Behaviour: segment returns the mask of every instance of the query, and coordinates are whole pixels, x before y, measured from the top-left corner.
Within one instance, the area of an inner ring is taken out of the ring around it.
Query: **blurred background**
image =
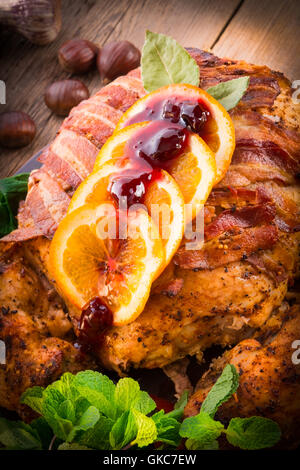
[[[94,42],[100,47],[113,40],[127,39],[141,49],[146,29],[171,35],[184,46],[191,46],[211,50],[217,55],[240,59],[255,63],[269,66],[284,73],[291,81],[300,80],[300,4],[299,0],[171,0],[62,0],[61,5],[62,24],[55,41],[43,46],[34,45],[27,39],[5,26],[0,26],[0,80],[4,81],[6,86],[6,104],[0,104],[0,112],[15,110],[21,110],[29,114],[35,122],[38,132],[31,144],[20,149],[5,149],[0,147],[0,178],[12,174],[27,160],[53,139],[63,118],[54,115],[44,104],[44,95],[46,87],[57,79],[80,78],[92,94],[101,87],[100,77],[96,69],[80,76],[63,71],[56,56],[62,43],[71,38],[83,38]],[[32,3],[35,0],[22,0],[21,4]],[[6,2],[0,2],[0,10]]]

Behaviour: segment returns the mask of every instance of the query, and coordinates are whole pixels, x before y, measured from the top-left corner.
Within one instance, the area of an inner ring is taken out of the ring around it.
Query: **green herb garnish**
[[[180,436],[187,438],[186,447],[191,450],[195,450],[218,449],[218,439],[222,433],[226,435],[228,442],[234,446],[244,449],[252,450],[265,448],[274,446],[280,439],[281,433],[279,425],[270,419],[256,416],[249,418],[232,418],[226,430],[222,423],[213,419],[218,408],[230,398],[235,393],[238,388],[239,377],[235,367],[229,363],[224,369],[220,377],[211,389],[203,403],[199,414],[184,420],[180,429]]]
[[[232,418],[226,431],[227,440],[233,445],[242,449],[251,450],[260,449],[274,446],[279,441],[281,434],[280,428],[277,423],[270,419],[257,416],[247,418]]]
[[[239,102],[245,93],[249,85],[250,78],[248,76],[244,76],[224,82],[220,83],[215,86],[208,88],[206,91],[218,101],[227,111],[235,107]]]
[[[175,83],[184,83],[199,86],[199,68],[193,58],[189,55],[187,51],[172,38],[168,36],[147,31],[145,42],[143,47],[141,60],[142,76],[144,87],[147,92],[153,91],[163,86]]]
[[[17,227],[17,222],[16,217],[18,209],[19,203],[21,200],[25,199],[27,192],[27,188],[29,173],[24,173],[18,175],[0,180],[0,238],[8,234],[12,231]]]
[[[52,437],[55,436],[55,448],[64,449],[74,448],[75,444],[90,449],[123,449],[129,446],[145,447],[157,441],[166,443],[171,446],[177,446],[181,439],[179,434],[180,422],[187,399],[186,392],[181,398],[172,412],[166,414],[163,410],[153,414],[156,404],[147,392],[141,390],[138,382],[130,378],[122,378],[115,384],[106,376],[100,373],[86,370],[75,375],[67,373],[46,388],[36,387],[27,390],[21,397],[21,402],[29,406],[42,416],[52,431]]]
[[[67,373],[46,388],[34,387],[27,390],[21,397],[21,402],[28,405],[42,416],[28,424],[19,421],[15,422],[0,417],[0,442],[6,449],[90,449],[105,450],[126,449],[130,447],[146,447],[158,441],[162,447],[178,447],[182,438],[186,438],[186,447],[191,450],[202,449],[218,449],[218,438],[224,433],[231,444],[244,449],[257,449],[273,446],[280,438],[280,428],[272,420],[260,417],[244,418],[233,418],[226,430],[222,423],[214,419],[215,411],[238,390],[238,375],[234,366],[227,365],[222,374],[207,396],[198,415],[182,420],[183,411],[188,397],[185,391],[172,412],[166,413],[162,410],[155,412],[156,405],[147,392],[140,390],[138,382],[130,378],[122,378],[115,384],[106,376],[98,372],[86,370],[75,375]]]
[[[184,83],[193,85],[198,87],[200,80],[200,70],[195,60],[189,55],[187,51],[172,38],[165,35],[147,31],[145,41],[142,52],[141,64],[143,84],[146,91],[151,92],[166,85],[178,83]],[[236,106],[243,96],[247,89],[249,84],[249,77],[246,76],[220,83],[205,90],[212,96],[221,103],[226,110],[230,110]]]

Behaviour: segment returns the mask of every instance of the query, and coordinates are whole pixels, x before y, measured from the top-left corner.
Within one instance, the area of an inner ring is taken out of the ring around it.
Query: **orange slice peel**
[[[233,123],[229,115],[220,103],[204,90],[195,86],[187,84],[173,84],[165,86],[146,95],[135,103],[123,114],[118,123],[115,130],[116,133],[134,122],[140,122],[135,120],[148,106],[150,110],[157,99],[162,100],[172,99],[178,97],[183,100],[193,101],[198,101],[204,105],[210,113],[211,117],[211,122],[205,135],[200,135],[205,141],[214,153],[217,167],[217,172],[215,184],[219,182],[224,176],[230,164],[235,145],[235,135]]]
[[[129,211],[127,219],[127,236],[123,239],[113,237],[109,231],[113,231],[116,226],[116,211],[112,203],[108,202],[97,205],[86,204],[73,211],[65,217],[59,226],[52,241],[50,249],[50,272],[56,281],[58,289],[72,304],[81,309],[93,298],[100,297],[112,312],[114,325],[120,325],[132,321],[142,312],[149,296],[152,283],[159,273],[164,262],[164,249],[157,228],[152,220],[144,210]]]

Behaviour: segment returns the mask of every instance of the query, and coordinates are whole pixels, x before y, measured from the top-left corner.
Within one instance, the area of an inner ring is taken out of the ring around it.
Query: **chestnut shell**
[[[99,49],[96,45],[89,41],[83,39],[75,38],[65,42],[60,48],[58,54],[58,59],[60,64],[65,71],[72,73],[85,73],[92,69],[92,68],[96,63],[96,59]]]
[[[11,111],[0,114],[0,145],[4,147],[11,148],[17,148],[22,147],[28,145],[32,141],[35,136],[36,132],[36,127],[34,122],[29,115],[24,112],[20,111]]]
[[[84,83],[79,80],[70,79],[64,80],[57,81],[51,84],[46,90],[44,99],[47,106],[56,114],[60,116],[67,116],[72,108],[77,105],[82,101],[89,98],[89,92],[87,88]]]
[[[97,65],[102,81],[110,81],[118,77],[118,76],[126,74],[140,65],[141,53],[133,44],[128,41],[117,41],[111,42],[103,46],[97,57]]]

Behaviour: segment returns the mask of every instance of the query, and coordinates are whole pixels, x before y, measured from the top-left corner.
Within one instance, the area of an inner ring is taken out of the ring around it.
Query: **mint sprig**
[[[277,423],[270,419],[256,416],[248,418],[232,418],[226,431],[226,436],[229,443],[242,449],[249,450],[255,450],[274,446],[279,441],[281,434],[280,428]]]
[[[235,367],[231,364],[227,364],[224,369],[221,375],[211,389],[209,393],[206,398],[202,404],[201,411],[207,413],[213,418],[218,408],[232,396],[236,391],[238,387],[239,383],[239,376]]]
[[[19,203],[21,200],[25,199],[27,193],[27,189],[29,173],[24,173],[17,175],[0,180],[0,238],[8,234],[12,231],[17,227],[17,221],[15,216],[17,215]]]
[[[199,414],[185,419],[182,424],[179,432],[182,437],[187,438],[185,445],[188,450],[207,450],[218,449],[218,443],[217,439],[224,433],[228,441],[232,445],[244,449],[252,450],[265,448],[274,446],[280,440],[281,434],[278,424],[270,419],[256,416],[248,418],[232,418],[226,430],[222,423],[214,419],[215,414],[220,406],[231,398],[233,394],[237,391],[239,383],[239,375],[234,365],[228,363],[217,381],[213,386],[202,404]]]
[[[29,389],[22,395],[21,401],[42,416],[28,424],[19,421],[15,422],[0,417],[0,443],[7,449],[53,449],[66,450],[77,449],[116,450],[141,447],[146,447],[156,442],[160,443],[161,447],[178,447],[184,437],[187,450],[218,449],[218,438],[224,433],[229,443],[244,449],[258,449],[272,446],[280,439],[280,429],[274,421],[261,417],[243,418],[233,418],[226,429],[222,423],[214,419],[217,409],[235,393],[238,387],[238,373],[233,365],[227,365],[221,375],[208,394],[198,415],[186,419],[182,422],[183,411],[187,403],[188,395],[185,391],[172,411],[166,414],[163,410],[155,411],[156,405],[147,392],[141,390],[138,382],[130,378],[122,378],[116,384],[106,376],[98,372],[88,370],[75,374],[67,373],[46,388],[36,387]]]

